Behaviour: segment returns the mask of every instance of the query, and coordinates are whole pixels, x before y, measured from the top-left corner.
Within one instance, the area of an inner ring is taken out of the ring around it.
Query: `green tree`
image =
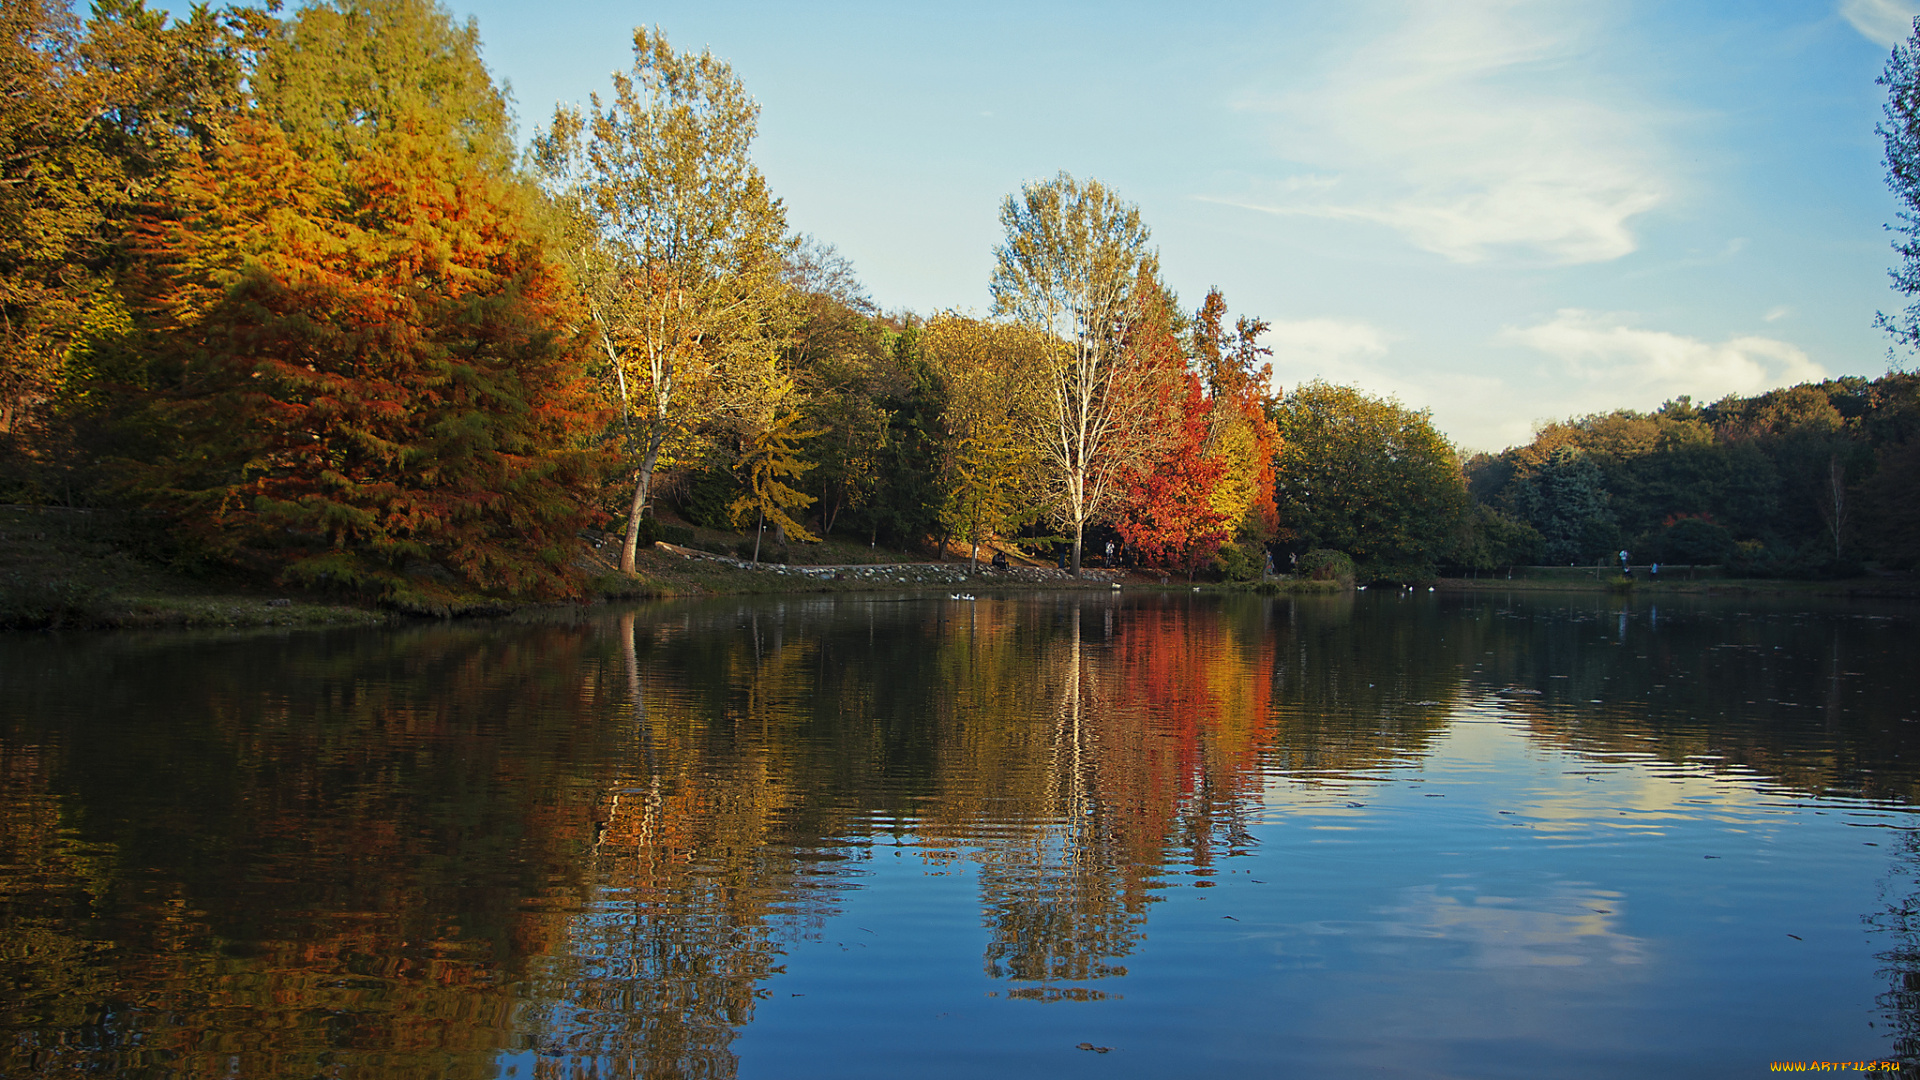
[[[1279,450],[1275,460],[1276,492],[1283,537],[1299,550],[1322,548],[1346,552],[1365,567],[1392,573],[1427,573],[1468,507],[1464,481],[1453,450],[1425,413],[1409,410],[1393,401],[1370,397],[1354,388],[1315,381],[1295,388],[1276,403],[1273,417],[1279,432]]]
[[[807,425],[814,433],[802,449],[814,466],[808,475],[818,494],[820,534],[829,536],[845,511],[867,506],[877,490],[879,456],[889,420],[877,397],[888,366],[883,330],[873,305],[860,286],[851,264],[827,243],[803,237],[789,259],[785,277],[801,309],[786,349],[786,366],[800,390]]]
[[[1042,384],[1043,413],[1035,440],[1045,471],[1053,517],[1073,535],[1073,571],[1080,572],[1085,527],[1109,514],[1120,497],[1140,439],[1148,433],[1153,398],[1122,342],[1134,308],[1134,283],[1143,263],[1152,264],[1148,231],[1134,205],[1122,201],[1097,181],[1081,182],[1063,171],[1050,181],[1030,183],[1004,201],[1000,214],[1004,234],[991,284],[995,311],[1051,336],[1054,356]]]
[[[1896,46],[1876,84],[1887,88],[1889,98],[1883,107],[1884,122],[1875,128],[1883,140],[1887,184],[1902,207],[1898,214],[1898,224],[1890,227],[1898,237],[1894,246],[1903,262],[1889,273],[1893,289],[1911,301],[1898,315],[1877,314],[1876,324],[1890,334],[1896,344],[1910,350],[1920,347],[1920,301],[1911,300],[1920,292],[1920,28],[1908,40]]]
[[[535,154],[551,195],[588,226],[571,255],[633,435],[628,451],[636,472],[621,559],[622,571],[632,572],[640,520],[650,509],[654,475],[669,448],[718,416],[750,406],[753,388],[764,386],[791,319],[791,298],[783,277],[787,250],[784,211],[748,155],[760,112],[728,65],[704,51],[698,56],[673,52],[663,33],[635,30],[633,71],[614,74],[611,100],[593,96],[586,114],[564,105],[536,143]]]
[[[1511,501],[1518,514],[1541,534],[1543,557],[1551,564],[1579,562],[1609,553],[1619,539],[1602,471],[1587,454],[1570,445],[1559,447],[1547,461],[1526,472],[1514,484]]]

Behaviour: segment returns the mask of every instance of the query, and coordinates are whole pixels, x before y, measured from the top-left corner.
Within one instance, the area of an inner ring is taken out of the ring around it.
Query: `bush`
[[[1237,582],[1257,581],[1261,578],[1265,563],[1265,545],[1250,541],[1242,543],[1228,543],[1219,550],[1216,557],[1216,566],[1226,580]]]
[[[690,527],[677,525],[662,525],[660,529],[660,535],[658,539],[677,546],[691,546],[694,540],[694,533]]]
[[[0,582],[0,628],[32,630],[96,626],[107,621],[107,596],[96,586],[68,580],[27,579],[13,575]]]
[[[1346,585],[1351,585],[1357,577],[1353,561],[1344,553],[1325,549],[1315,549],[1301,557],[1297,565],[1298,575],[1313,580],[1334,580]]]

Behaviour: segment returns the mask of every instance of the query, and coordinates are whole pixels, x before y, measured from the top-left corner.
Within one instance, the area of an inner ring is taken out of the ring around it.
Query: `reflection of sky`
[[[1476,1045],[1510,1063],[1533,1057],[1546,1075],[1686,1074],[1689,1061],[1714,1073],[1734,1064],[1760,1069],[1776,1057],[1863,1059],[1885,1051],[1880,1033],[1865,1028],[1880,983],[1858,921],[1873,905],[1875,879],[1885,872],[1884,835],[1847,826],[1888,824],[1889,813],[1862,803],[1781,795],[1763,777],[1722,766],[1678,765],[1637,754],[1579,755],[1545,744],[1531,732],[1523,708],[1487,701],[1460,705],[1418,769],[1392,769],[1337,785],[1273,777],[1267,788],[1261,853],[1294,869],[1289,898],[1260,935],[1277,971],[1314,971],[1328,981],[1307,1001],[1317,1039],[1330,1040],[1327,1063],[1366,1064],[1409,1075],[1454,1074],[1437,1064]],[[1304,899],[1306,908],[1337,908],[1336,918],[1299,918],[1289,912]],[[1585,1044],[1594,1055],[1582,1064],[1565,1056]],[[1270,883],[1287,884],[1282,873],[1262,868]]]
[[[1258,843],[1245,855],[1215,859],[1205,890],[1174,861],[1124,975],[1088,984],[1106,1000],[1041,1004],[1006,998],[1017,985],[982,970],[982,902],[961,862],[885,852],[819,940],[795,945],[784,973],[737,1044],[744,1074],[883,1076],[911,1065],[917,1075],[1070,1074],[1093,1056],[1071,1049],[1082,1040],[1116,1048],[1101,1064],[1112,1075],[1269,1076],[1275,1067],[1390,1076],[1684,1076],[1759,1073],[1773,1059],[1865,1060],[1886,1053],[1882,1030],[1867,1028],[1882,981],[1862,922],[1888,863],[1882,843],[1887,812],[1861,803],[1780,795],[1754,774],[1630,755],[1584,756],[1539,740],[1522,710],[1491,700],[1458,705],[1419,763],[1339,778],[1271,776],[1251,828]],[[833,1068],[794,1067],[818,1054]]]

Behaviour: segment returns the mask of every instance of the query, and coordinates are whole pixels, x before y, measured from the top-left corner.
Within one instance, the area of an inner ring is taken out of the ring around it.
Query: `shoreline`
[[[1528,578],[1505,579],[1439,578],[1433,584],[1439,591],[1462,592],[1508,591],[1541,592],[1565,592],[1646,596],[1689,595],[1708,596],[1766,595],[1866,599],[1920,599],[1920,582],[1910,578],[1853,578],[1824,581],[1753,578],[1721,578],[1649,582],[1641,578],[1627,579],[1617,576],[1582,580],[1577,578],[1550,579]]]
[[[933,561],[857,543],[804,549],[809,556],[838,560],[822,564],[751,561],[723,552],[727,535],[701,535],[701,548],[662,543],[639,552],[634,576],[619,574],[606,537],[583,536],[575,565],[588,576],[579,600],[553,601],[453,591],[424,578],[417,594],[376,601],[287,587],[230,570],[199,574],[172,565],[139,538],[100,521],[90,512],[51,513],[36,508],[0,508],[0,634],[80,630],[265,629],[393,626],[431,620],[494,618],[546,608],[585,607],[612,602],[709,596],[889,592],[993,594],[1059,590],[1181,592],[1275,596],[1329,594],[1353,589],[1339,582],[1277,578],[1261,582],[1188,582],[1176,573],[1084,567],[1080,578],[1050,565],[1027,563],[999,569],[963,558]],[[1911,577],[1808,581],[1718,578],[1653,582],[1586,573],[1554,577],[1440,578],[1430,584],[1442,592],[1514,591],[1648,596],[1711,595],[1920,600],[1920,581]]]

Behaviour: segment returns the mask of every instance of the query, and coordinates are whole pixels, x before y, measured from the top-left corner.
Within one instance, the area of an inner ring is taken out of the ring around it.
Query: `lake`
[[[199,1077],[1747,1076],[1781,1062],[1920,1062],[1920,652],[1913,607],[1739,599],[1379,591],[1303,598],[1067,593],[951,599],[848,595],[684,601],[382,631],[7,637],[0,642],[0,1075]]]

